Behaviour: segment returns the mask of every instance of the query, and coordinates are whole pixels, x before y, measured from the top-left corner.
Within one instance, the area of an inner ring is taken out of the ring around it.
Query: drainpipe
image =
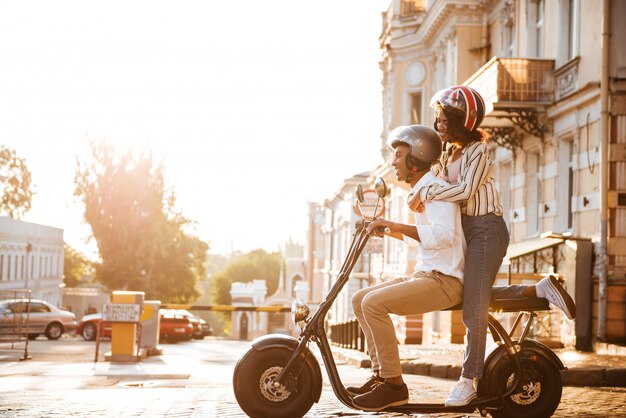
[[[610,27],[610,0],[603,0],[602,38],[601,108],[600,163],[600,242],[600,259],[598,309],[597,337],[601,342],[606,340],[607,287],[608,277],[607,267],[608,261],[608,230],[607,226],[608,220],[608,177],[609,165],[608,161],[609,129],[609,69]]]

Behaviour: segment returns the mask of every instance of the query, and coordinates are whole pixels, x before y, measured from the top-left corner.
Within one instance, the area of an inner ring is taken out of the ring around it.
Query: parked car
[[[50,340],[57,340],[65,333],[71,333],[75,331],[77,326],[75,315],[71,312],[60,309],[45,301],[36,299],[31,299],[30,304],[28,308],[29,301],[21,299],[0,300],[0,325],[3,333],[11,332],[23,335],[27,335],[29,339],[35,339],[42,333]]]
[[[189,318],[182,314],[165,310],[159,310],[160,317],[159,336],[161,341],[166,341],[171,342],[191,339],[193,332],[193,326]],[[102,313],[97,313],[84,316],[79,323],[77,328],[76,333],[88,341],[96,340],[98,324],[102,321]],[[110,337],[112,332],[112,324],[107,321],[103,322],[100,337]]]
[[[97,334],[97,328],[102,319],[102,313],[96,313],[94,314],[85,315],[78,324],[76,332],[77,335],[81,335],[85,340],[90,341],[96,340]],[[105,321],[102,326],[101,333],[101,337],[111,337],[111,323]]]
[[[173,342],[184,340],[191,340],[193,335],[194,326],[190,318],[187,316],[173,310],[164,309],[159,311],[160,317],[160,339],[164,341]]]
[[[204,337],[212,335],[212,328],[210,324],[204,319],[192,313],[187,310],[179,309],[175,309],[169,310],[169,309],[165,311],[178,313],[189,318],[189,319],[192,324],[193,328],[192,339],[203,339]]]

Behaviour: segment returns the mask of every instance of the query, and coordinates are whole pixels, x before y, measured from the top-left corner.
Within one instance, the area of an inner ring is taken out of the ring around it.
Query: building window
[[[503,212],[503,216],[510,231],[511,215],[511,201],[512,193],[511,195],[512,181],[512,162],[508,162],[500,165],[499,181],[498,183],[499,189],[498,191],[500,196]]]
[[[528,57],[543,57],[544,52],[544,8],[545,10],[544,0],[531,0],[528,5],[528,22],[529,27],[528,34]]]
[[[574,148],[572,139],[565,139],[559,142],[558,161],[558,173],[557,188],[560,192],[556,195],[557,201],[557,207],[558,215],[556,218],[556,230],[559,232],[571,231],[573,227],[573,220],[572,201],[574,197]]]
[[[503,52],[505,57],[513,57],[515,50],[515,29],[514,22],[511,20],[504,24],[504,30],[503,39],[504,45]]]
[[[560,15],[559,20],[560,24],[559,37],[560,35],[558,58],[557,66],[561,66],[578,55],[579,25],[578,9],[579,10],[578,0],[560,0]]]
[[[0,280],[2,280],[3,281],[5,277],[4,270],[4,255],[0,255]]]
[[[410,124],[413,125],[417,124],[421,124],[422,116],[422,97],[420,93],[415,93],[410,95]]]
[[[531,236],[535,235],[539,232],[538,215],[539,193],[539,181],[537,176],[539,165],[539,157],[538,153],[528,153],[526,156],[526,177],[525,181],[526,187],[526,235]]]

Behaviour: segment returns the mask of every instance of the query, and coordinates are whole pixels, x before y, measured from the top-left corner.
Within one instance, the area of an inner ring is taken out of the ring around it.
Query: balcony
[[[465,84],[474,88],[482,94],[485,100],[488,113],[495,109],[500,109],[504,110],[511,107],[517,108],[521,107],[526,108],[543,107],[552,103],[554,96],[554,60],[517,58],[502,58],[494,57],[466,81]]]
[[[527,133],[543,139],[545,132],[549,129],[545,116],[545,108],[554,102],[554,60],[518,58],[502,58],[494,57],[467,80],[464,84],[474,88],[482,94],[485,101],[487,116],[494,111],[498,111],[495,117],[509,119],[513,124]],[[496,137],[496,142],[509,148],[519,147],[519,138],[511,140],[504,138],[499,138],[506,143],[501,144]],[[514,133],[511,128],[504,128],[506,136],[514,138]],[[482,124],[488,126],[488,122]]]
[[[402,0],[400,4],[400,16],[402,17],[411,16],[425,11],[425,0]]]

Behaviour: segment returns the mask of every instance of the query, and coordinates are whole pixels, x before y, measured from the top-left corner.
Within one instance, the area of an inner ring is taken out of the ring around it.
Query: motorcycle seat
[[[543,311],[550,310],[550,306],[546,298],[523,298],[521,299],[497,299],[492,301],[490,305],[490,311],[495,312],[508,312],[529,311],[527,312],[536,311]],[[463,310],[463,303],[461,303],[446,309],[447,310]]]

